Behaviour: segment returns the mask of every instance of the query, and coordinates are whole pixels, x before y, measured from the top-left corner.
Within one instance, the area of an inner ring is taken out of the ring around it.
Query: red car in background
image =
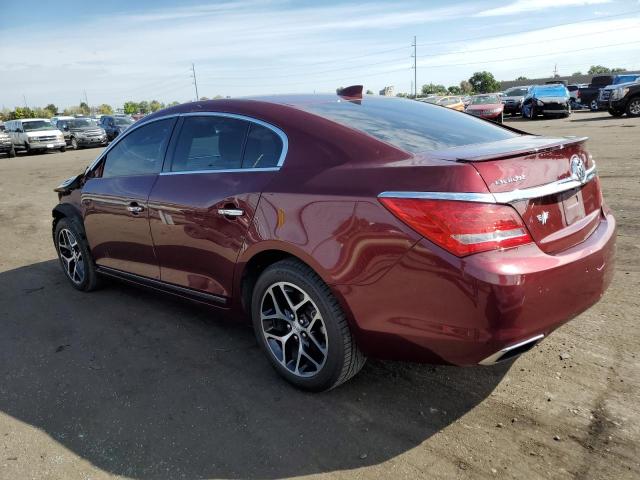
[[[465,111],[466,113],[499,123],[503,123],[504,109],[504,105],[500,97],[495,94],[480,94],[471,96],[470,103],[466,106]]]
[[[524,353],[556,328],[598,302],[613,276],[615,219],[603,203],[595,163],[585,147],[585,138],[539,137],[504,128],[452,110],[409,100],[367,96],[352,88],[339,95],[301,95],[203,101],[175,106],[145,117],[121,134],[83,173],[58,186],[59,203],[53,210],[53,239],[63,270],[74,288],[87,292],[97,287],[100,276],[108,276],[214,306],[252,320],[258,342],[277,371],[295,386],[316,391],[335,387],[357,373],[367,357],[462,365],[491,364]]]

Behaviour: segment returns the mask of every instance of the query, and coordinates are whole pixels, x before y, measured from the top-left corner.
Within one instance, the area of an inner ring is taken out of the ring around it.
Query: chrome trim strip
[[[228,173],[251,172],[260,172],[279,171],[281,167],[267,167],[263,168],[255,168],[233,169],[219,169],[197,170],[183,171],[169,172],[171,171],[164,172],[160,172],[159,175],[163,176],[174,175],[197,174],[205,174]]]
[[[579,180],[573,177],[569,177],[540,186],[500,193],[494,193],[497,203],[511,203],[520,200],[524,200],[542,197],[563,192],[569,190],[580,187],[589,182],[596,176],[597,172],[595,162],[592,167],[586,171],[584,180]]]
[[[451,200],[486,203],[496,203],[494,196],[490,193],[441,192],[412,192],[408,191],[404,192],[400,191],[387,191],[379,194],[378,198],[394,198],[417,199],[450,200]]]
[[[502,349],[486,358],[479,363],[479,365],[492,365],[498,362],[502,356],[511,351],[522,346],[526,345],[530,343],[537,342],[543,338],[544,338],[544,334],[540,334],[526,340]]]
[[[182,117],[205,116],[214,116],[238,119],[257,124],[269,129],[278,135],[282,142],[282,150],[276,166],[275,167],[230,169],[218,170],[202,170],[175,172],[159,172],[160,175],[190,174],[195,173],[216,173],[268,171],[276,171],[280,169],[284,163],[288,150],[288,137],[281,129],[267,122],[248,116],[237,114],[221,112],[210,112],[190,112],[186,113],[166,115],[142,122],[136,125],[135,123],[112,141],[98,157],[85,169],[85,174],[96,166],[107,153],[124,138],[137,129],[145,125],[153,122],[171,118]]]
[[[506,204],[515,202],[519,200],[524,200],[533,199],[564,192],[585,185],[596,177],[597,173],[595,162],[592,167],[587,171],[583,181],[570,177],[540,186],[506,192],[490,193],[454,192],[421,192],[399,191],[386,191],[379,194],[378,198],[391,198],[449,200],[485,203],[495,203]]]

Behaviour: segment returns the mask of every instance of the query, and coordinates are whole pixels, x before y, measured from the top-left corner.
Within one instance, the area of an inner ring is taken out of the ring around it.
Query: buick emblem
[[[548,211],[543,211],[542,213],[537,215],[537,218],[539,222],[543,225],[545,225],[546,224],[550,214],[549,213]]]
[[[576,180],[577,180],[581,183],[584,183],[586,179],[586,169],[583,160],[577,155],[573,155],[571,158],[570,165],[571,177]]]

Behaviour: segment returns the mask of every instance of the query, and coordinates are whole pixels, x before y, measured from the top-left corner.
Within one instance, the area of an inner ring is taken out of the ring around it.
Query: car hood
[[[502,108],[503,104],[502,103],[498,103],[496,104],[477,104],[475,105],[471,104],[467,106],[467,110],[490,110],[495,109]]]
[[[610,85],[604,88],[603,90],[614,90],[618,88],[623,88],[631,86],[640,84],[640,82],[636,80],[637,81],[627,82],[623,83],[614,85]]]

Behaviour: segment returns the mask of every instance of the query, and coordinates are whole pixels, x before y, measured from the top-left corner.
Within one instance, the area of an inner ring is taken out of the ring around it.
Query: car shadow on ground
[[[438,367],[370,361],[355,379],[331,392],[316,394],[301,393],[279,379],[263,357],[248,326],[222,320],[218,312],[119,283],[109,283],[102,289],[88,295],[75,291],[66,282],[56,262],[52,260],[0,273],[0,376],[0,411],[39,429],[76,454],[107,472],[143,479],[178,478],[277,478],[355,468],[380,463],[415,447],[483,401],[508,371],[510,364],[479,368]]]

